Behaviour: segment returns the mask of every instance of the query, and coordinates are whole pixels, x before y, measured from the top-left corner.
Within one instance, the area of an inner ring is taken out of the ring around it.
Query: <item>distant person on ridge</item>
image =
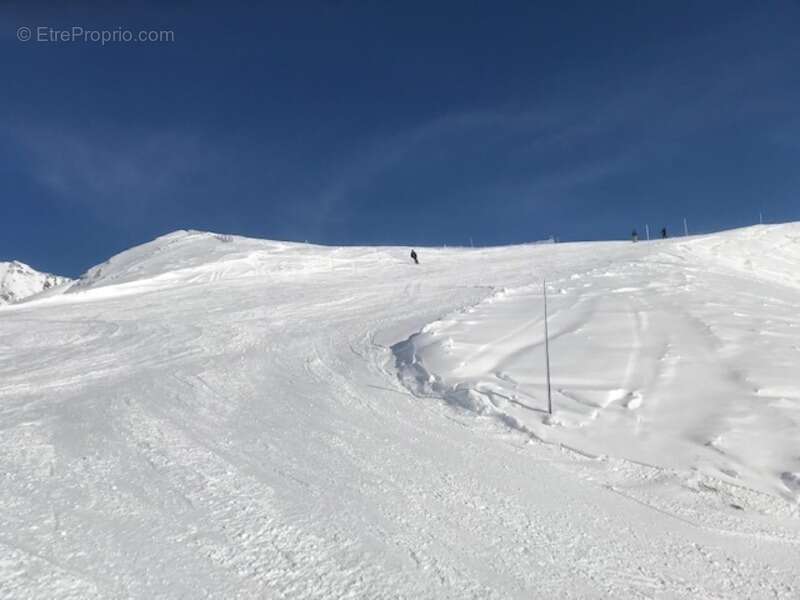
[[[662,239],[666,239],[667,237],[667,230],[665,226],[661,231],[661,235]]]
[[[419,264],[417,253],[412,248],[410,255],[413,260],[416,263],[414,264]]]
[[[632,233],[632,240],[634,243],[638,241],[638,234],[636,230],[634,229]]]

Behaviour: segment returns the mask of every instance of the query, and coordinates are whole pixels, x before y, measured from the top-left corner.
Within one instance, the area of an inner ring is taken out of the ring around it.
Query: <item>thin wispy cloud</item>
[[[555,115],[538,111],[520,112],[497,110],[476,110],[440,116],[400,132],[378,136],[363,143],[345,159],[337,169],[330,184],[319,197],[321,211],[319,218],[323,219],[332,213],[346,208],[355,195],[367,189],[380,177],[393,171],[412,168],[424,163],[458,161],[466,150],[478,148],[491,149],[507,144],[509,140],[529,139],[551,135],[550,130],[559,122]]]
[[[4,126],[2,137],[18,151],[20,166],[35,181],[48,190],[56,201],[87,208],[103,219],[126,219],[143,215],[156,206],[176,205],[186,200],[185,191],[195,188],[196,180],[219,159],[217,152],[198,137],[169,132],[133,130],[112,126],[80,130],[62,125],[41,125],[23,121]]]
[[[593,83],[562,90],[521,110],[500,106],[439,116],[393,134],[382,134],[364,143],[343,160],[321,196],[317,220],[346,218],[364,196],[377,197],[394,179],[415,178],[432,164],[443,170],[464,170],[448,182],[454,195],[480,196],[513,204],[569,200],[572,190],[652,166],[653,161],[680,155],[698,137],[717,128],[734,127],[748,120],[787,122],[792,118],[787,103],[777,101],[775,94],[761,95],[753,91],[774,86],[774,71],[781,58],[750,44],[747,51],[737,52],[728,42],[748,35],[748,21],[731,20],[714,31],[681,40],[680,59],[672,60],[667,47],[660,61],[623,80],[599,81],[588,73],[575,72],[569,79]],[[469,168],[480,155],[493,158],[506,156],[504,163],[475,173]],[[695,57],[692,63],[685,62],[686,53]]]

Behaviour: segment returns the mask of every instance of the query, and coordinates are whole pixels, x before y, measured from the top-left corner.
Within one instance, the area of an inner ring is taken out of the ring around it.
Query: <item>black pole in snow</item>
[[[549,340],[547,316],[547,306],[546,281],[543,279],[544,320],[545,342],[546,370],[547,394],[547,408],[548,414],[552,415],[551,381],[550,376]]]

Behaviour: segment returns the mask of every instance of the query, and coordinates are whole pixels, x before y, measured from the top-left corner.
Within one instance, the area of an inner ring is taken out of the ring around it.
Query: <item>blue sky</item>
[[[695,232],[756,223],[760,210],[768,221],[800,220],[800,2],[679,1],[382,3],[360,0],[273,3],[241,2],[75,3],[69,9],[40,2],[4,3],[0,11],[0,70],[0,260],[20,259],[40,269],[74,276],[119,251],[175,229],[202,229],[269,238],[344,244],[477,245],[517,243],[557,235],[563,240],[626,238],[633,227],[679,231],[684,215]],[[19,42],[18,27],[67,29],[76,26],[89,30],[172,30],[174,43]]]

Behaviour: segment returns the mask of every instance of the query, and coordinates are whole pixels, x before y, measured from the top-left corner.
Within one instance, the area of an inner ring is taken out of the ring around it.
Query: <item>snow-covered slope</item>
[[[27,598],[344,598],[742,598],[796,598],[800,592],[800,517],[798,513],[800,354],[798,223],[658,242],[536,245],[486,249],[418,249],[421,265],[412,265],[406,248],[332,248],[255,240],[195,232],[178,232],[120,254],[87,274],[65,292],[0,308],[0,597]],[[554,416],[544,415],[541,278],[549,285]]]
[[[41,292],[69,282],[68,278],[40,272],[23,263],[16,261],[10,262],[0,262],[0,305],[12,303],[37,294]]]
[[[138,289],[139,284],[147,286],[160,286],[165,282],[192,283],[214,279],[230,279],[242,276],[253,277],[276,269],[306,270],[315,268],[312,261],[306,260],[308,250],[313,251],[314,246],[285,242],[276,242],[196,231],[176,231],[116,255],[107,261],[88,270],[67,292],[72,293],[113,285],[130,284],[126,289]],[[295,250],[279,261],[273,260],[275,256],[283,254],[287,250]]]
[[[630,257],[564,276],[555,273],[549,284],[551,316],[550,323],[554,413],[552,417],[541,414],[547,405],[542,292],[541,282],[498,291],[477,304],[433,322],[407,342],[398,345],[402,376],[415,390],[436,394],[478,413],[498,417],[506,423],[544,439],[567,443],[598,455],[611,455],[678,469],[690,469],[795,500],[800,498],[800,257],[800,230],[795,225],[730,232],[686,241],[655,242]]]

